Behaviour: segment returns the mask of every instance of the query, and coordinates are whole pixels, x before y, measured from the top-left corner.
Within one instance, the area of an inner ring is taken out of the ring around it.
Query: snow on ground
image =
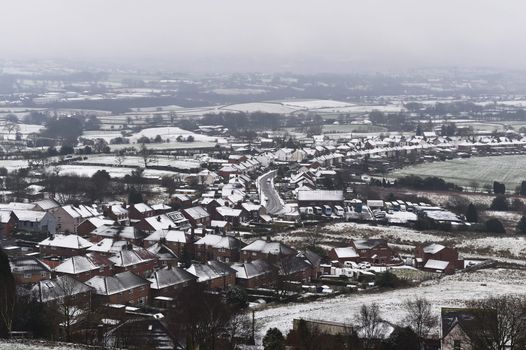
[[[162,166],[188,170],[199,170],[201,167],[199,162],[192,160],[177,160],[172,157],[160,156],[155,156],[149,165],[154,166]],[[78,162],[97,165],[116,165],[116,157],[112,155],[94,155],[80,161]],[[134,156],[126,156],[121,165],[131,167],[144,167],[144,161],[142,157]]]
[[[87,139],[103,139],[107,142],[109,143],[111,139],[117,138],[118,137],[122,137],[122,135],[120,132],[116,131],[109,130],[109,131],[98,130],[96,131],[84,131],[81,137]]]
[[[476,204],[480,204],[489,206],[494,198],[495,196],[481,193],[458,193],[436,192],[431,192],[419,191],[417,196],[427,198],[435,204],[442,206],[446,206],[450,202],[452,198],[456,197],[460,197],[465,198],[472,202]]]
[[[104,170],[108,172],[112,178],[122,178],[128,175],[130,175],[134,168],[120,167],[98,166],[70,165],[63,165],[56,167],[49,167],[46,171],[53,172],[57,167],[60,175],[77,174],[75,175],[90,177],[98,171],[100,170]],[[143,174],[144,177],[149,178],[159,178],[163,176],[174,176],[180,173],[164,170],[146,169]]]
[[[0,350],[61,350],[70,350],[75,349],[77,350],[86,349],[88,348],[79,344],[75,344],[55,343],[47,342],[31,341],[31,343],[8,342],[4,341],[0,341]]]
[[[212,92],[217,94],[224,95],[253,95],[262,94],[267,92],[268,91],[264,89],[246,88],[218,88],[213,90],[212,91]]]
[[[16,136],[18,133],[23,140],[30,134],[35,133],[39,133],[45,127],[41,125],[25,124],[16,124],[15,128],[9,133],[8,126],[4,125],[0,125],[0,138],[10,140],[16,140]]]
[[[324,108],[319,110],[320,112],[339,113],[366,113],[374,111],[379,111],[385,113],[397,113],[405,110],[403,106],[398,104],[392,104],[388,105],[359,105],[338,107],[328,108]]]
[[[23,168],[28,167],[28,160],[0,160],[0,167],[2,167],[6,168],[8,172],[11,172],[20,168]]]
[[[484,298],[491,295],[495,296],[509,294],[526,295],[526,272],[518,270],[490,269],[467,273],[461,273],[445,277],[441,279],[427,281],[417,287],[370,294],[354,294],[302,304],[291,304],[267,309],[256,312],[255,316],[260,328],[257,339],[260,346],[263,336],[270,327],[278,327],[285,335],[292,327],[292,321],[296,318],[308,318],[342,322],[352,322],[362,304],[378,303],[381,308],[382,317],[386,320],[395,323],[400,323],[404,317],[404,313],[402,305],[405,300],[418,296],[427,298],[433,305],[433,312],[438,315],[441,307],[460,307],[465,305],[466,301]]]
[[[512,221],[517,222],[521,219],[522,215],[522,213],[518,212],[510,212],[498,211],[494,211],[486,210],[488,211],[484,211],[484,214],[489,217],[496,218],[502,220]]]
[[[285,106],[302,109],[314,109],[337,108],[350,107],[354,105],[346,102],[331,100],[289,100],[291,101],[286,101],[280,102]]]
[[[497,255],[512,255],[518,257],[526,257],[526,237],[486,237],[484,238],[476,238],[462,241],[456,244],[456,247],[467,251],[474,250],[487,250]]]
[[[526,237],[504,236],[488,236],[477,234],[465,234],[456,232],[448,233],[439,233],[432,231],[420,231],[406,227],[392,226],[374,226],[366,224],[347,222],[341,222],[324,226],[319,229],[319,245],[326,249],[331,249],[336,246],[346,245],[350,239],[375,238],[384,238],[394,247],[399,244],[403,251],[410,251],[409,247],[421,244],[434,242],[454,246],[460,249],[461,255],[484,255],[489,258],[493,257],[513,259],[526,257]],[[313,228],[308,228],[278,233],[276,238],[297,247],[303,246],[310,238],[308,232],[312,232]]]
[[[219,142],[221,138],[198,134],[176,127],[159,127],[157,128],[150,128],[144,129],[130,137],[129,136],[130,141],[136,143],[138,139],[144,136],[151,138],[155,138],[158,134],[164,140],[168,139],[172,142],[175,142],[178,137],[181,136],[185,138],[192,135],[195,141],[215,142]]]
[[[257,102],[255,103],[245,103],[229,105],[221,107],[221,110],[226,111],[234,111],[250,113],[255,112],[277,113],[280,114],[288,114],[294,112],[299,109],[291,106],[285,106],[277,102]]]
[[[210,142],[165,142],[163,143],[153,143],[147,144],[147,148],[153,150],[171,150],[192,149],[201,148],[199,149],[208,148],[212,148],[217,144]],[[142,147],[142,144],[114,144],[109,146],[112,151],[131,148],[138,150]]]

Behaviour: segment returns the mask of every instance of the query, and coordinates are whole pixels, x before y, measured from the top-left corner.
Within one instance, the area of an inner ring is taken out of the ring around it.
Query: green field
[[[445,161],[439,161],[431,163],[426,163],[395,170],[389,174],[392,177],[400,177],[410,175],[415,175],[423,177],[437,176],[461,186],[469,186],[471,181],[476,181],[481,186],[485,184],[491,184],[495,181],[504,182],[509,190],[513,190],[517,186],[524,180],[526,180],[526,155],[510,155],[508,156],[476,157],[465,159],[457,159]]]

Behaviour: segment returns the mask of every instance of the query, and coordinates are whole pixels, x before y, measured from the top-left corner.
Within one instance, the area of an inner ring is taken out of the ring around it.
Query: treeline
[[[414,175],[408,175],[400,178],[395,181],[395,185],[402,187],[406,187],[423,190],[444,191],[463,191],[462,187],[450,182],[447,182],[441,178],[433,176],[424,178]]]
[[[223,113],[210,115],[209,113],[203,117],[201,124],[204,125],[221,125],[233,131],[268,129],[276,129],[282,126],[284,118],[284,116],[275,113],[255,112],[250,113],[238,112],[225,112]]]

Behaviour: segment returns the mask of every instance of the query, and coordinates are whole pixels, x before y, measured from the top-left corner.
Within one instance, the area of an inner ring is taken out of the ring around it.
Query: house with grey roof
[[[245,288],[256,288],[268,285],[272,283],[272,279],[275,268],[266,261],[261,259],[257,259],[250,262],[240,263],[236,263],[231,266],[236,272],[236,283],[241,286]]]
[[[127,270],[127,272],[118,273],[112,276],[96,276],[85,282],[87,286],[91,287],[93,291],[93,295],[94,303],[101,305],[104,304],[135,304],[142,305],[148,303],[150,290],[150,281],[131,272]]]
[[[147,278],[150,283],[151,292],[153,297],[162,296],[168,296],[172,295],[177,291],[194,283],[197,281],[197,277],[184,269],[177,267],[165,267],[167,268],[160,269],[154,272]]]
[[[214,260],[212,260],[205,263],[193,263],[186,271],[197,277],[197,282],[206,285],[207,288],[215,290],[222,289],[235,285],[236,279],[236,271],[227,264]]]

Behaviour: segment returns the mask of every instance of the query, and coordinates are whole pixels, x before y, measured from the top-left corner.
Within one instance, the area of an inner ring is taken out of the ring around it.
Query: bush
[[[524,216],[522,216],[517,225],[516,229],[516,233],[519,234],[523,235],[526,234],[526,217]]]
[[[473,223],[478,222],[478,213],[477,208],[472,204],[474,203],[470,203],[467,209],[466,214],[466,220]]]
[[[492,233],[497,233],[502,234],[506,233],[506,231],[503,225],[498,219],[493,218],[488,220],[485,222],[486,231]]]
[[[409,175],[401,178],[396,181],[397,186],[416,188],[417,189],[431,190],[450,191],[462,191],[462,187],[458,186],[453,183],[447,182],[442,179],[438,177],[431,176],[431,177],[422,178],[418,176],[413,175]]]
[[[276,328],[270,328],[263,339],[263,346],[265,350],[285,350],[285,340],[280,330]]]
[[[375,285],[381,288],[394,288],[398,287],[402,285],[402,281],[394,274],[388,271],[385,272],[376,274],[375,279]]]
[[[498,195],[498,196],[494,198],[490,206],[491,211],[492,210],[499,211],[508,211],[509,209],[509,203],[505,196],[503,195]]]

